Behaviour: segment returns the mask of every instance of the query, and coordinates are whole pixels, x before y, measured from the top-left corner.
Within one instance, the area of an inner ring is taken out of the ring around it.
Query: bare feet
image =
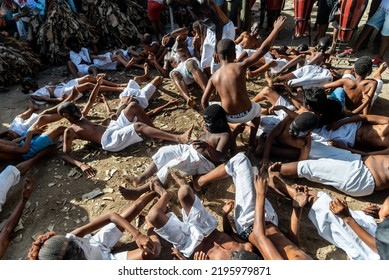
[[[158,195],[162,197],[164,195],[165,195],[169,194],[171,196],[166,190],[166,189],[163,188],[158,179],[152,179],[154,180],[150,181],[150,189],[151,191],[155,191]]]
[[[268,84],[269,87],[273,87],[273,83],[274,83],[272,78],[270,76],[268,71],[266,71],[265,74],[265,79]]]
[[[375,75],[374,73],[374,77],[375,79],[377,74],[379,76],[376,78],[381,78],[381,74],[387,69],[387,63],[385,62],[383,62],[378,68],[376,71]]]
[[[143,180],[139,177],[141,176],[137,176],[131,177],[133,176],[124,175],[123,178],[130,183],[131,183],[132,186],[136,188],[137,187],[138,187],[143,184]]]
[[[36,104],[30,99],[28,100],[29,106],[29,110],[34,111],[38,110],[39,108],[40,107]]]
[[[293,197],[293,207],[296,208],[302,208],[307,204],[308,200],[308,194],[304,192],[298,191],[298,193],[297,191]]]
[[[178,135],[178,140],[177,142],[182,144],[186,144],[190,141],[191,135],[194,127],[193,123],[191,127],[189,130],[188,130],[183,134],[179,136]]]
[[[24,182],[22,194],[22,197],[23,201],[27,201],[30,197],[32,193],[33,189],[33,185],[31,179],[27,177]]]
[[[279,177],[280,175],[280,170],[282,163],[280,162],[276,162],[268,168],[268,176],[269,174],[268,182],[269,186],[276,192],[282,196],[286,197],[288,194],[285,184]]]
[[[127,200],[135,200],[148,191],[152,190],[151,189],[151,182],[149,182],[145,184],[145,188],[142,188],[142,191],[140,188],[136,188],[130,189],[122,187],[119,187],[119,191],[123,198]]]

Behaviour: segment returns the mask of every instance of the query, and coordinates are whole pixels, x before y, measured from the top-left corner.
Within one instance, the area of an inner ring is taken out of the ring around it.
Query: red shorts
[[[160,17],[161,12],[164,6],[162,3],[154,2],[156,1],[151,1],[149,0],[148,3],[148,7],[147,5],[148,11],[148,17],[150,21],[157,21]]]

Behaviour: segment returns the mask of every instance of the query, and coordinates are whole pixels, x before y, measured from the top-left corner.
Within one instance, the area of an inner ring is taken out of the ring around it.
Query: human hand
[[[36,128],[33,129],[28,132],[32,133],[34,135],[38,134],[39,135],[43,133],[47,128],[48,127],[47,125],[43,125],[43,126]]]
[[[273,105],[275,106],[271,106],[269,109],[269,113],[273,113],[272,114],[276,111],[281,110],[286,107],[282,106],[283,105]]]
[[[180,260],[184,260],[186,259],[177,248],[173,247],[171,249],[171,253],[175,258],[176,259]]]
[[[373,204],[370,204],[365,208],[361,210],[367,215],[369,215],[376,219],[380,218],[379,217],[379,212],[381,208],[377,205]]]
[[[209,260],[209,258],[207,254],[202,251],[197,251],[199,252],[195,252],[193,259],[196,260]]]
[[[23,201],[27,201],[31,195],[33,190],[33,186],[32,181],[29,177],[25,178],[23,187],[22,196]]]
[[[228,200],[224,203],[226,204],[224,205],[222,210],[224,214],[229,214],[234,208],[234,201],[232,200]]]
[[[135,241],[138,247],[139,248],[143,251],[147,253],[149,253],[153,254],[154,252],[154,244],[150,238],[142,234],[139,234],[135,239]]]
[[[342,201],[337,198],[334,199],[334,200],[330,202],[329,207],[330,211],[334,214],[338,216],[343,219],[349,217],[351,217],[351,215],[346,201]]]
[[[286,19],[286,17],[285,16],[282,16],[278,17],[276,21],[274,23],[274,29],[280,29],[283,25]]]
[[[153,53],[149,52],[148,55],[147,60],[151,62],[156,63],[157,62],[156,59],[155,55]]]
[[[206,142],[205,141],[196,139],[197,140],[193,140],[192,139],[191,144],[194,148],[194,149],[199,150],[204,150],[208,149],[209,144]]]
[[[96,174],[96,169],[95,169],[87,164],[83,163],[82,163],[79,168],[80,168],[83,173],[84,176],[88,179],[95,176]]]

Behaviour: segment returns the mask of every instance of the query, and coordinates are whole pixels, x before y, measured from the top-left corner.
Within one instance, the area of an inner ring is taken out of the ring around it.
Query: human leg
[[[194,100],[190,95],[189,90],[186,84],[183,79],[182,75],[179,72],[175,71],[171,73],[171,77],[173,80],[175,84],[176,88],[181,96],[185,99],[186,103],[190,108],[195,109],[197,108],[197,106]]]
[[[135,123],[134,126],[137,133],[140,134],[144,135],[148,137],[158,139],[170,141],[178,143],[185,144],[189,142],[193,128],[193,126],[183,134],[179,135],[172,134],[147,125],[142,123]]]
[[[10,236],[19,222],[20,219],[26,204],[32,193],[33,189],[33,185],[31,179],[26,178],[24,182],[21,201],[20,200],[5,224],[0,233],[0,258],[3,257],[10,241]]]
[[[25,120],[29,119],[34,112],[39,109],[38,105],[34,104],[32,100],[28,100],[29,104],[29,106],[28,110],[19,115],[16,116],[20,118],[24,120]]]

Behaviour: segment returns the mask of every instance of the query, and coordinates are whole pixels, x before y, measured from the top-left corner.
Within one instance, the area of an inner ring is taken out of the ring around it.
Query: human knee
[[[157,209],[153,208],[151,208],[148,213],[146,217],[146,219],[149,223],[155,227],[157,227],[157,226],[159,223],[161,215],[161,211]]]
[[[180,201],[184,201],[193,200],[193,190],[189,187],[191,186],[185,185],[181,185],[179,189],[177,194],[178,196],[178,200]]]

